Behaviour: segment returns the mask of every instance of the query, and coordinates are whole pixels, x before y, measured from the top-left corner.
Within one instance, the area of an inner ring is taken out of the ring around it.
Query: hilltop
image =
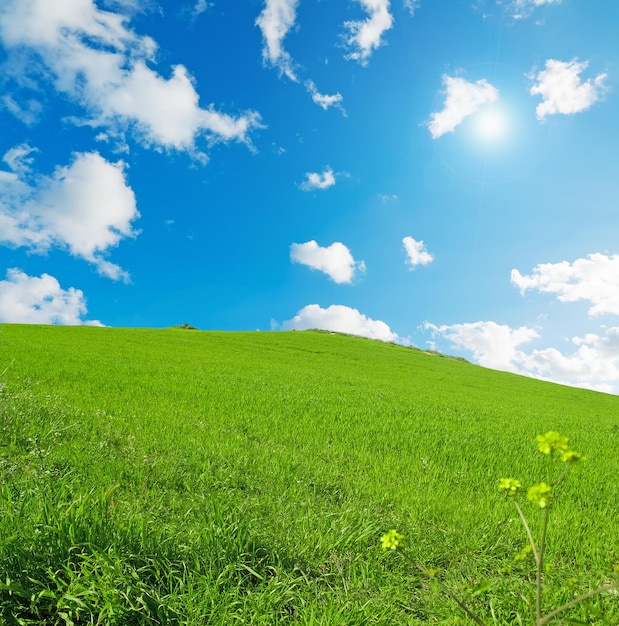
[[[419,580],[406,564],[381,553],[378,538],[389,528],[400,528],[414,545],[419,559],[437,567],[452,584],[497,579],[523,545],[522,529],[497,492],[498,478],[509,474],[531,483],[545,467],[536,451],[535,435],[550,430],[562,431],[588,459],[566,482],[553,517],[550,583],[574,579],[586,589],[619,562],[619,471],[615,447],[619,433],[619,397],[538,381],[391,344],[326,332],[234,332],[2,325],[0,332],[0,370],[3,374],[1,567],[14,582],[0,587],[0,616],[10,623],[11,610],[32,623],[60,623],[62,611],[74,621],[94,615],[104,623],[216,623],[384,624],[447,623],[459,610]],[[515,612],[524,612],[521,584],[504,580],[478,599],[480,611],[496,611],[500,623],[516,623]],[[619,619],[616,605],[601,597],[599,605]]]

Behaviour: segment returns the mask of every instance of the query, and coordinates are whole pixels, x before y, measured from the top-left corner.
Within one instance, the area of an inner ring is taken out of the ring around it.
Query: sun
[[[487,142],[496,142],[502,140],[507,136],[509,128],[509,123],[508,118],[504,111],[498,107],[489,107],[481,110],[476,114],[473,121],[475,135],[479,138]]]

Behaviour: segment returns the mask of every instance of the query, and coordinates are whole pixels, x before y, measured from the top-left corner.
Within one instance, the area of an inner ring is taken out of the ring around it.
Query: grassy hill
[[[545,603],[551,608],[600,584],[619,562],[619,397],[546,383],[391,344],[323,332],[232,333],[203,331],[4,325],[0,327],[1,416],[0,426],[0,624],[452,624],[467,618],[455,604],[397,554],[381,552],[379,537],[392,527],[407,535],[408,551],[452,588],[465,591],[486,580],[491,586],[470,600],[487,624],[527,623],[533,591],[531,565],[513,561],[527,541],[515,510],[497,491],[499,477],[515,476],[528,486],[546,477],[546,458],[537,451],[535,435],[557,429],[588,459],[574,467],[553,507],[548,543]],[[619,623],[619,601],[607,592],[568,613],[580,623]],[[539,527],[536,511],[524,502],[535,532]]]

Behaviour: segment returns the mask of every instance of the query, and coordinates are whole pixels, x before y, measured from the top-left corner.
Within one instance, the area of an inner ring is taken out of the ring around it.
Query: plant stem
[[[443,583],[439,579],[435,579],[437,583],[441,588],[452,600],[456,602],[461,609],[464,610],[467,615],[480,626],[485,626],[485,623],[461,600]],[[411,558],[407,556],[409,560],[417,569],[430,578],[432,578],[429,573],[428,570]]]
[[[538,622],[538,626],[543,626],[546,624],[558,614],[570,608],[576,604],[582,601],[600,594],[607,590],[615,589],[615,585],[601,585],[599,588],[575,598],[541,618]]]
[[[541,602],[542,588],[542,570],[546,536],[549,514],[549,509],[544,507],[542,515],[543,516],[542,523],[542,531],[539,550],[536,560],[537,565],[536,582],[536,603],[537,625],[538,626],[542,624]]]
[[[514,503],[517,510],[523,523],[526,532],[528,537],[529,543],[531,547],[536,563],[538,562],[538,553],[536,545],[531,531],[525,516],[522,510],[517,501],[514,500]]]

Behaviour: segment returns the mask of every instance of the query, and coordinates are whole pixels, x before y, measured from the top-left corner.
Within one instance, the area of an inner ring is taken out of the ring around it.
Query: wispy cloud
[[[350,48],[351,52],[347,54],[346,58],[358,61],[361,65],[366,66],[374,50],[383,44],[382,37],[385,32],[393,27],[393,17],[390,11],[390,0],[356,0],[368,14],[368,18],[360,21],[346,21],[343,26],[350,32],[345,38],[346,46]]]
[[[38,101],[33,98],[26,99],[18,102],[11,94],[5,94],[0,100],[0,109],[4,108],[8,111],[15,117],[27,126],[32,126],[39,121],[44,106]]]
[[[299,186],[303,191],[324,190],[336,184],[335,176],[331,168],[327,167],[322,173],[312,172],[305,173],[306,178]]]
[[[537,118],[541,120],[550,115],[559,113],[568,115],[587,110],[602,97],[606,90],[604,82],[608,76],[604,73],[599,74],[594,78],[590,78],[583,82],[580,77],[581,73],[587,69],[588,62],[579,62],[575,59],[566,62],[550,59],[545,62],[545,69],[537,73],[534,78],[536,82],[530,89],[531,95],[541,95],[543,100],[536,108]]]
[[[560,4],[562,0],[513,0],[507,3],[507,10],[513,18],[517,20],[529,17],[535,9],[543,5]]]
[[[326,111],[331,107],[335,107],[341,110],[346,117],[346,112],[343,106],[343,97],[339,92],[333,95],[321,94],[312,80],[307,80],[305,83],[306,88],[311,95],[313,102],[317,104]]]
[[[13,171],[0,171],[0,242],[5,245],[27,248],[35,252],[44,253],[52,247],[66,248],[73,255],[94,264],[99,273],[114,280],[129,280],[128,273],[105,258],[108,250],[118,245],[122,238],[137,236],[132,224],[139,216],[133,191],[126,183],[124,162],[110,163],[97,153],[76,153],[70,165],[57,167],[52,176],[34,175],[30,174],[32,148],[22,145],[8,151],[3,158]]]
[[[499,91],[484,78],[473,83],[459,77],[444,75],[442,79],[445,101],[443,111],[431,113],[430,120],[426,123],[434,139],[453,131],[465,118],[473,114],[484,105],[491,104],[497,101],[499,97]]]
[[[352,282],[357,273],[366,271],[364,261],[356,262],[349,249],[342,242],[336,242],[327,247],[320,247],[316,241],[312,240],[305,243],[293,243],[290,248],[290,257],[293,262],[305,265],[313,269],[318,270],[326,274],[335,282],[339,284]]]
[[[203,136],[210,142],[235,140],[250,144],[250,132],[260,126],[260,116],[251,110],[236,117],[217,111],[214,104],[202,109],[191,75],[183,65],[172,67],[170,78],[165,78],[149,67],[148,63],[154,62],[157,45],[152,38],[139,35],[127,27],[128,18],[120,14],[99,9],[92,0],[81,0],[78,11],[74,2],[49,3],[45,0],[6,0],[0,10],[0,37],[7,49],[17,56],[28,50],[35,60],[40,59],[46,68],[36,61],[25,67],[33,79],[41,80],[51,79],[56,89],[84,108],[88,119],[79,121],[95,127],[106,127],[110,132],[121,134],[130,129],[144,144],[194,152],[196,138]]]
[[[323,309],[317,304],[310,304],[301,309],[293,319],[285,321],[282,325],[283,330],[298,330],[319,329],[345,333],[388,342],[406,342],[397,336],[384,321],[374,320],[362,314],[356,309],[341,305],[332,305]]]
[[[413,16],[415,11],[415,10],[419,8],[421,3],[420,0],[404,0],[403,5],[409,12],[411,16]]]
[[[263,59],[266,64],[276,68],[294,82],[298,81],[296,74],[293,60],[283,46],[283,41],[290,30],[295,25],[298,0],[265,0],[265,6],[256,21],[256,25],[260,28],[263,38]]]
[[[402,242],[407,254],[406,264],[410,265],[410,269],[413,270],[418,265],[426,265],[432,262],[434,259],[433,255],[428,252],[423,241],[417,241],[411,237],[409,236],[403,238]]]
[[[0,281],[0,322],[9,323],[79,325],[83,324],[101,326],[101,322],[94,320],[83,320],[83,316],[87,313],[86,301],[82,291],[71,287],[66,290],[62,289],[57,279],[45,273],[38,277],[29,276],[17,268],[11,268],[7,272],[5,280]]]
[[[14,174],[21,175],[29,173],[33,167],[34,158],[31,154],[38,152],[38,150],[25,143],[23,143],[8,150],[2,157],[2,161],[7,164],[9,168]]]
[[[588,315],[593,316],[604,314],[619,315],[619,255],[608,256],[600,253],[593,253],[584,258],[577,259],[572,263],[566,262],[541,264],[536,266],[529,275],[523,275],[516,268],[511,271],[511,281],[520,291],[524,295],[527,290],[536,290],[540,292],[556,294],[558,301],[565,302],[587,301],[592,304]]]
[[[209,8],[213,6],[213,3],[209,2],[206,0],[197,0],[194,5],[192,9],[191,14],[192,19],[196,19],[202,14],[206,12]]]

